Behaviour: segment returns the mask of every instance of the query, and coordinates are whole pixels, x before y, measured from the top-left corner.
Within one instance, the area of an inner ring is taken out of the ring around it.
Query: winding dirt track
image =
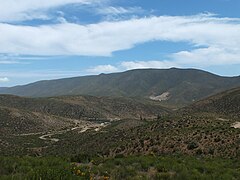
[[[87,131],[87,130],[94,129],[95,131],[99,131],[103,128],[109,125],[108,121],[103,123],[99,124],[89,124],[82,126],[78,126],[65,130],[53,132],[40,136],[39,138],[43,140],[49,140],[55,142],[57,142],[61,139],[56,138],[52,138],[52,136],[57,135],[63,134],[67,132],[72,131],[79,129],[82,129],[78,132],[81,133],[83,133]]]
[[[80,130],[77,132],[82,133],[83,133],[87,131],[92,129],[96,131],[96,132],[101,130],[103,128],[111,124],[109,122],[105,122],[100,124],[98,123],[88,123],[84,125],[78,125],[65,130],[61,130],[53,132],[40,132],[34,133],[20,134],[16,134],[13,136],[24,136],[41,135],[39,138],[39,139],[47,141],[57,142],[61,140],[57,138],[52,138],[52,136],[56,135],[60,135],[68,132],[71,131]]]

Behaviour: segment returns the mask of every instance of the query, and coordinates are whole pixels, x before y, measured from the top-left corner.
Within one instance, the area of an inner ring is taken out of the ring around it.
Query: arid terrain
[[[59,178],[64,177],[72,178],[99,179],[109,178],[114,179],[131,179],[131,173],[136,179],[140,177],[150,179],[166,179],[196,178],[202,176],[208,179],[211,175],[217,178],[224,176],[234,179],[239,178],[240,158],[240,88],[234,88],[194,102],[187,106],[178,108],[167,103],[169,94],[163,94],[150,99],[141,97],[80,96],[64,96],[33,98],[8,95],[0,95],[0,162],[4,165],[0,169],[0,173],[9,178],[11,173],[17,178],[33,177],[31,173],[25,176],[19,168],[17,173],[9,163],[14,160],[10,157],[19,157],[16,162],[20,168],[25,163],[36,163],[40,161],[53,170],[52,174],[57,177],[56,172],[64,167],[69,170],[64,173],[60,172]],[[180,166],[189,169],[193,174],[184,174],[184,170]],[[42,172],[49,171],[44,167],[38,166]],[[56,168],[47,162],[56,161]],[[214,175],[213,171],[227,170]],[[217,167],[214,163],[220,163]],[[122,170],[121,165],[126,166]],[[171,162],[175,166],[170,166]],[[11,170],[7,170],[8,166]]]

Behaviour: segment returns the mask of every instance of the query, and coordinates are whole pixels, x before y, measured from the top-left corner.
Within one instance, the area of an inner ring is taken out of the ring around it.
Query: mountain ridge
[[[46,97],[68,95],[81,95],[102,96],[125,97],[136,97],[147,98],[160,96],[164,93],[168,93],[169,97],[164,101],[168,104],[174,104],[185,105],[225,90],[240,86],[240,76],[228,77],[219,76],[205,71],[194,69],[184,69],[173,68],[169,69],[138,69],[122,72],[107,74],[94,75],[60,79],[39,81],[37,82],[21,86],[12,87],[0,90],[0,94],[12,94],[20,96],[33,97]]]

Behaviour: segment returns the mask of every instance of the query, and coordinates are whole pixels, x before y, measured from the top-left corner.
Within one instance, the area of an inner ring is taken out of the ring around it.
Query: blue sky
[[[139,68],[168,68],[172,67],[187,68],[196,68],[206,70],[223,76],[235,76],[240,75],[240,0],[128,0],[13,0],[0,0],[0,87],[19,85],[41,80],[95,74],[116,72]]]

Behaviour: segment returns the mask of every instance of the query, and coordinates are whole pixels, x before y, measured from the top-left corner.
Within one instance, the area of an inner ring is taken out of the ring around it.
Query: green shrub
[[[192,150],[197,148],[198,146],[199,145],[195,142],[190,142],[187,147],[188,150]]]

